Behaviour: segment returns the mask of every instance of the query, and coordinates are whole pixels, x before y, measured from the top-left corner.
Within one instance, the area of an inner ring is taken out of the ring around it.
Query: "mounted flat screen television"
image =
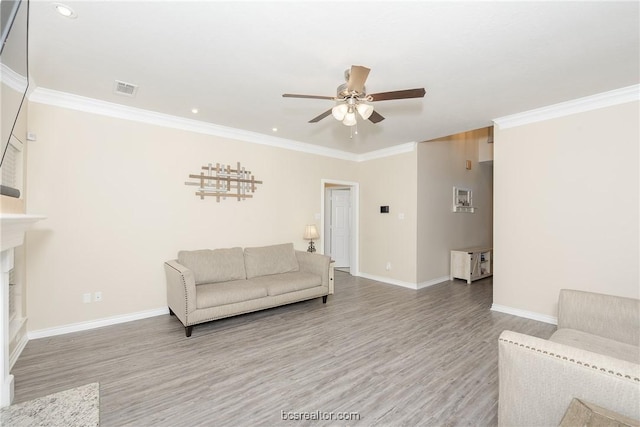
[[[0,3],[0,18],[2,43],[0,53],[0,75],[1,87],[0,91],[1,107],[1,125],[0,168],[4,161],[6,152],[11,138],[17,138],[13,134],[14,128],[28,89],[28,29],[29,5],[28,0],[17,1],[3,0]],[[18,140],[24,137],[19,135]]]

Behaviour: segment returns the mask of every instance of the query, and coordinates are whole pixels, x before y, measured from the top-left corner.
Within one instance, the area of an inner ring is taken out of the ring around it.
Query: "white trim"
[[[36,222],[47,218],[41,215],[25,214],[0,213],[0,248],[2,252],[22,245],[24,241],[25,232]]]
[[[100,115],[188,131],[238,140],[312,154],[341,159],[355,161],[357,156],[351,153],[310,144],[219,125],[170,115],[80,96],[44,88],[38,87],[29,95],[29,101]]]
[[[417,289],[421,289],[435,285],[441,283],[448,281],[450,281],[450,277],[447,275],[448,276],[444,276],[426,281],[417,284]]]
[[[499,118],[493,120],[499,129],[506,129],[519,126],[566,116],[579,113],[640,100],[640,85],[634,85],[594,95],[568,101]]]
[[[13,351],[11,352],[9,362],[9,369],[11,370],[15,364],[22,352],[26,346],[29,340],[26,334],[24,334],[16,345]]]
[[[398,145],[378,150],[358,155],[357,156],[356,161],[361,162],[370,160],[377,159],[410,152],[414,151],[417,144],[416,142],[410,142]]]
[[[557,325],[557,318],[555,317],[528,311],[500,305],[493,303],[490,310],[494,311],[508,314],[538,321],[555,325]]]
[[[344,151],[258,133],[175,116],[90,98],[45,88],[37,87],[27,96],[30,102],[38,103],[121,119],[193,132],[237,140],[316,155],[358,162],[385,157],[412,151],[416,145],[415,141],[363,154],[356,154]]]
[[[29,340],[54,336],[93,329],[148,318],[156,316],[168,314],[169,312],[166,306],[161,308],[104,318],[91,321],[76,323],[57,327],[38,330],[28,332],[27,336]]]
[[[411,289],[416,290],[418,289],[418,285],[415,283],[407,282],[389,278],[381,276],[378,276],[360,272],[359,276],[364,278],[380,282],[393,285]],[[448,276],[447,279],[448,281]]]
[[[0,81],[5,84],[12,89],[20,93],[21,97],[25,91],[28,87],[28,81],[26,77],[21,75],[12,69],[5,64],[3,62],[0,66]]]

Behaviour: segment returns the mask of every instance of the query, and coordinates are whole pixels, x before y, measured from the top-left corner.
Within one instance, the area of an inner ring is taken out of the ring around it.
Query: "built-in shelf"
[[[10,286],[10,273],[14,266],[14,249],[24,244],[25,232],[36,222],[46,218],[41,215],[10,213],[0,213],[0,242],[1,246],[0,259],[0,364],[0,407],[9,406],[13,399],[13,377],[10,373],[11,367],[15,362],[26,344],[26,325],[27,319],[22,312],[22,299],[23,293],[22,284],[18,282]],[[10,311],[10,287],[12,296],[12,308]]]

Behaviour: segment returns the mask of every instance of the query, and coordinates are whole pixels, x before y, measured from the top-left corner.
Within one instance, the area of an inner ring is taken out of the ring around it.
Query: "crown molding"
[[[316,155],[358,162],[409,152],[415,148],[415,143],[402,144],[392,147],[363,154],[357,154],[296,141],[214,124],[165,114],[81,96],[45,88],[38,87],[29,94],[29,102],[38,103],[116,118],[215,136],[232,139]]]
[[[377,159],[410,152],[414,151],[417,144],[416,142],[410,142],[390,147],[362,154],[356,155],[355,161],[360,162]]]
[[[640,84],[626,87],[560,103],[499,118],[493,120],[496,125],[501,129],[505,129],[566,116],[630,102],[640,101]]]
[[[21,75],[3,63],[4,64],[0,64],[0,81],[17,92],[24,93],[28,86],[28,80],[26,77]]]

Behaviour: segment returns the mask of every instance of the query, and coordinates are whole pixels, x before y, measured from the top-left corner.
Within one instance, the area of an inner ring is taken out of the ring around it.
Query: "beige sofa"
[[[166,261],[164,265],[167,281],[167,297],[170,314],[174,315],[184,324],[186,336],[191,336],[193,325],[218,319],[314,298],[322,297],[325,304],[328,295],[333,293],[333,277],[330,257],[323,255],[294,250],[293,243],[263,247],[218,249],[212,250],[179,251],[177,260]]]
[[[560,290],[558,310],[558,330],[547,340],[505,330],[499,338],[499,426],[558,426],[573,397],[594,404],[636,420],[640,419],[640,300],[573,290]]]

